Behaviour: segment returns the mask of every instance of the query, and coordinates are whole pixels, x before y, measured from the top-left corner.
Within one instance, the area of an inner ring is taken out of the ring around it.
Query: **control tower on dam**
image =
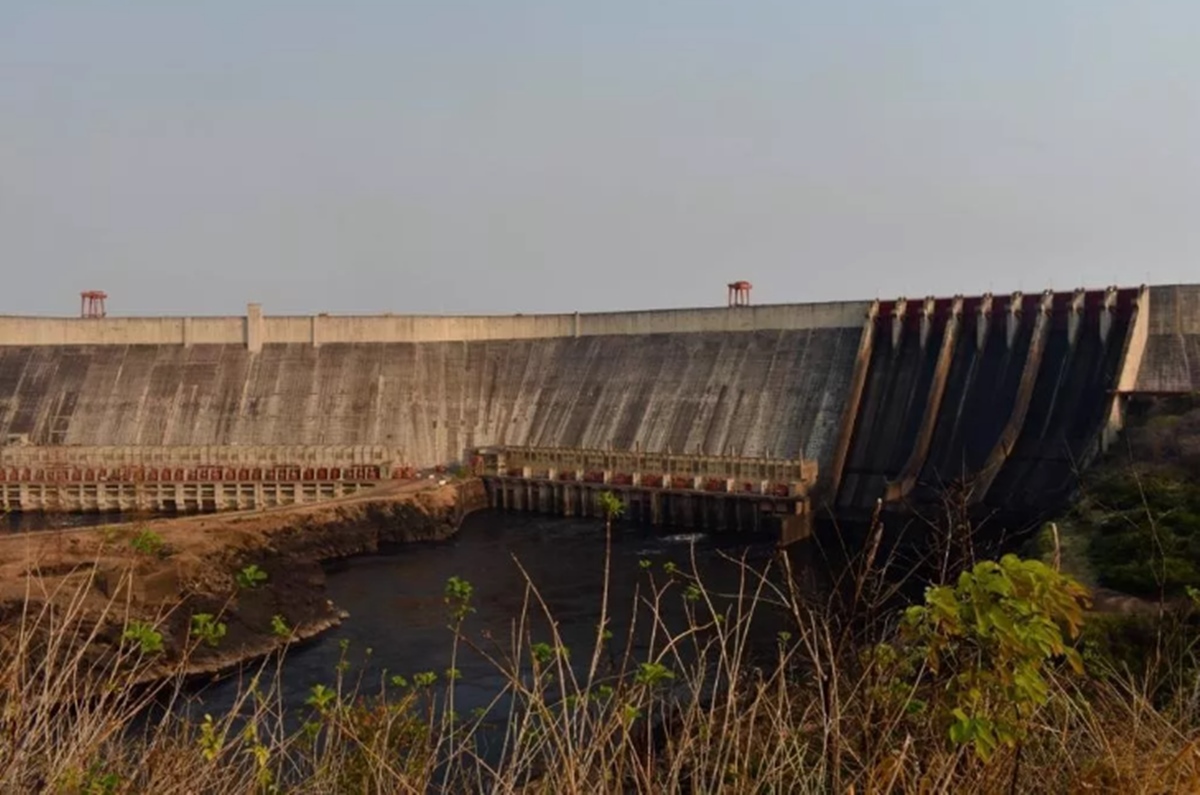
[[[1200,285],[1021,294],[1014,294],[629,312],[461,317],[413,316],[268,316],[255,303],[237,317],[0,317],[0,480],[33,479],[36,461],[108,463],[177,460],[243,472],[307,470],[303,461],[250,461],[251,450],[294,450],[316,470],[378,473],[470,461],[484,447],[629,451],[805,462],[814,498],[845,513],[869,510],[879,498],[898,505],[929,499],[951,484],[964,485],[975,502],[1014,508],[1034,507],[1063,496],[1077,467],[1087,462],[1120,425],[1122,395],[1200,390]]]

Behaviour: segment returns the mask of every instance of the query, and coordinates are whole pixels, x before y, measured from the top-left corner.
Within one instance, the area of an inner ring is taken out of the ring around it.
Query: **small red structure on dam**
[[[744,280],[740,280],[728,284],[728,307],[749,306],[750,302],[750,293],[752,286],[750,282]]]
[[[108,295],[103,291],[95,290],[81,291],[81,318],[102,318],[106,316],[105,302]]]

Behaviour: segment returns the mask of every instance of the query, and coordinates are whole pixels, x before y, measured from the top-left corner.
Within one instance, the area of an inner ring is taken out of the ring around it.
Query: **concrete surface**
[[[0,444],[155,447],[374,446],[395,451],[400,463],[425,466],[463,460],[470,449],[492,445],[614,449],[813,460],[842,505],[867,508],[882,494],[898,500],[930,493],[951,479],[979,475],[1003,504],[1026,505],[1035,495],[1065,489],[1070,469],[1091,454],[1120,419],[1113,393],[1174,393],[1200,390],[1200,284],[1120,291],[1081,291],[1040,296],[810,304],[607,313],[477,317],[385,316],[269,316],[255,303],[239,318],[0,318]]]
[[[1150,287],[1149,333],[1133,392],[1161,394],[1200,392],[1200,285],[1171,285]]]
[[[202,344],[243,345],[255,353],[271,344],[402,343],[524,339],[710,332],[749,332],[759,330],[792,330],[859,326],[870,302],[836,302],[723,308],[674,309],[632,312],[477,316],[427,316],[405,315],[359,316],[316,315],[267,317],[259,304],[249,304],[245,317],[110,317],[97,319],[0,316],[0,345],[193,345]]]
[[[835,438],[861,330],[856,327],[752,332],[632,335],[461,343],[301,344],[268,344],[256,355],[241,345],[192,345],[0,346],[0,440],[21,436],[33,444],[148,446],[227,445],[378,445],[405,450],[406,462],[421,466],[460,460],[466,449],[493,444],[667,450],[826,460]]]

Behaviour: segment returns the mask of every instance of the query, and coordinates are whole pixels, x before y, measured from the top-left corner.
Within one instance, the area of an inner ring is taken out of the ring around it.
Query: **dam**
[[[1077,474],[1120,431],[1124,401],[1137,394],[1182,394],[1200,390],[1200,284],[1058,292],[601,313],[456,317],[426,316],[268,316],[257,303],[236,317],[0,317],[0,507],[19,510],[133,505],[153,491],[155,506],[179,499],[179,508],[261,507],[264,492],[283,503],[344,493],[416,468],[473,466],[495,487],[514,480],[638,487],[639,511],[653,512],[644,494],[684,474],[683,492],[791,500],[770,510],[795,514],[826,507],[845,517],[871,512],[878,501],[900,508],[934,500],[948,488],[960,489],[972,504],[1035,511],[1065,498]],[[501,458],[539,460],[537,450],[584,457],[606,452],[624,464],[590,470],[583,464],[502,466]],[[739,474],[769,460],[783,463],[784,481]],[[185,490],[188,483],[236,484],[231,488]],[[522,497],[531,510],[548,498]]]

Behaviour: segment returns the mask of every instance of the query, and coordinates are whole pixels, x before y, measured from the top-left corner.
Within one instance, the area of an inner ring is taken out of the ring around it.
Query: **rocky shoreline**
[[[125,628],[133,621],[153,624],[162,637],[162,650],[138,675],[147,681],[166,676],[213,674],[266,655],[287,644],[311,638],[339,624],[342,617],[325,595],[325,563],[402,544],[446,540],[455,534],[464,515],[487,505],[482,484],[475,479],[440,485],[420,483],[386,487],[343,500],[267,511],[157,519],[141,523],[0,537],[0,652],[39,627],[30,625],[30,616],[67,615],[92,637],[85,659],[93,664],[118,652]],[[193,615],[207,613],[225,626],[225,635],[213,647],[188,637]],[[253,583],[238,575],[250,567],[265,576]]]

